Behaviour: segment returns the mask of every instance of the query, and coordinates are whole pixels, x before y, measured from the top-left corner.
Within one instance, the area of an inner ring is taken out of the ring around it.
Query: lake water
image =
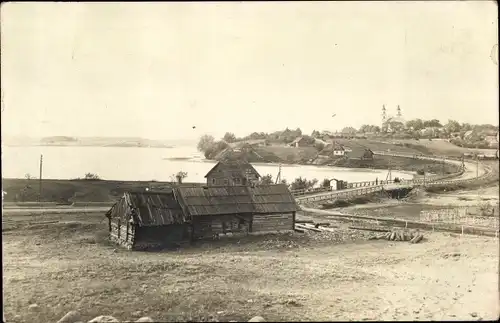
[[[99,175],[102,179],[115,180],[171,181],[172,175],[180,171],[189,173],[184,182],[205,182],[204,176],[214,165],[215,161],[208,161],[193,147],[157,148],[88,147],[47,147],[37,146],[35,147],[2,147],[2,178],[23,178],[28,173],[33,177],[39,177],[39,162],[40,154],[43,154],[43,178],[50,179],[68,179],[83,177],[85,173],[94,173]],[[337,167],[315,166],[282,165],[282,177],[289,182],[300,176],[310,179],[316,178],[320,181],[325,178],[333,178],[345,180],[351,182],[386,179],[387,170],[354,169]],[[275,178],[278,172],[278,164],[263,164],[255,163],[254,166],[261,175],[271,174]],[[410,173],[404,173],[392,171],[392,176],[409,179],[414,176]],[[169,160],[169,158],[187,158],[180,160]]]

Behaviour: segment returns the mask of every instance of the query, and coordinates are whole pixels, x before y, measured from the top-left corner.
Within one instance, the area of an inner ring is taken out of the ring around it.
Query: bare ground
[[[462,238],[440,233],[429,233],[425,242],[420,244],[401,242],[350,240],[364,237],[362,233],[341,231],[333,237],[311,234],[271,235],[205,243],[182,251],[160,252],[131,252],[115,248],[106,242],[106,223],[102,221],[102,215],[44,215],[43,221],[62,221],[58,223],[36,224],[31,216],[7,216],[3,218],[4,311],[7,322],[54,322],[70,310],[78,310],[88,319],[100,315],[112,315],[123,320],[147,315],[161,321],[213,321],[246,320],[257,314],[274,321],[399,320],[498,319],[498,239],[468,236]],[[33,302],[39,305],[34,311],[28,308]],[[350,241],[341,242],[342,235]]]

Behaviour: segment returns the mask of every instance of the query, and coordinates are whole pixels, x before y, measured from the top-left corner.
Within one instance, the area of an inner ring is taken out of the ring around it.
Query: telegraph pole
[[[39,193],[38,202],[42,201],[41,200],[42,190],[42,176],[43,160],[43,156],[41,153],[40,158],[39,175]]]
[[[478,178],[479,168],[478,164],[479,164],[478,154],[477,156],[476,154],[476,179]]]
[[[275,182],[275,184],[279,184],[281,181],[281,164],[279,164],[279,169]]]
[[[392,156],[389,156],[388,171],[386,178],[386,181],[391,181],[392,179],[392,173],[391,169],[392,165]]]

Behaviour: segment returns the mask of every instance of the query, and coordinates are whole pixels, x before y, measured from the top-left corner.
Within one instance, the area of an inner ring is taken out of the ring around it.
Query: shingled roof
[[[187,220],[186,216],[176,199],[172,190],[160,192],[125,192],[123,197],[116,203],[112,207],[106,214],[108,217],[121,217],[128,221],[132,217],[133,222],[140,226],[156,226],[185,223]]]
[[[294,212],[299,210],[294,198],[285,184],[278,185],[265,185],[252,187],[248,186],[206,187],[192,186],[178,186],[167,192],[126,192],[122,198],[105,214],[109,217],[113,218],[120,217],[126,222],[132,218],[134,223],[140,226],[158,226],[190,222],[193,216],[231,215],[240,214],[265,214]]]
[[[255,207],[257,213],[284,213],[295,212],[299,210],[294,198],[286,185],[282,184],[276,185],[261,185],[250,188],[253,198]]]
[[[259,173],[255,169],[250,163],[244,161],[232,160],[225,160],[217,163],[205,176],[205,178],[209,176],[212,172],[217,170],[222,172],[224,177],[225,176],[229,178],[237,174],[245,174],[248,170],[256,174],[260,177]]]
[[[280,213],[294,212],[298,210],[295,200],[286,186],[282,184],[277,185],[265,185],[252,187],[246,186],[206,187],[202,188],[196,187],[181,187],[177,188],[179,195],[179,201],[185,208],[190,216],[235,214],[252,213],[257,214]]]

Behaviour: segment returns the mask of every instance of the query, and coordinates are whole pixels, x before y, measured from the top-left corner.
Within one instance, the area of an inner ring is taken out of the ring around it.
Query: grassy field
[[[181,251],[159,252],[131,252],[115,248],[107,242],[107,227],[102,215],[46,215],[40,218],[13,216],[3,218],[4,316],[8,322],[54,322],[71,310],[78,310],[86,321],[98,315],[112,315],[122,320],[136,319],[141,316],[149,316],[158,321],[245,321],[258,314],[270,321],[391,320],[441,320],[494,319],[498,317],[498,239],[471,237],[456,238],[446,234],[428,233],[426,241],[416,245],[405,242],[365,241],[366,233],[342,231],[334,234],[296,234],[273,235],[207,242]]]
[[[417,146],[422,147],[421,149],[428,151],[431,154],[440,154],[450,156],[460,156],[464,153],[468,152],[487,153],[491,153],[496,151],[496,149],[481,149],[465,148],[454,145],[446,140],[436,139],[431,140],[425,139],[419,140],[393,140],[393,142],[398,143],[405,144],[411,147]]]
[[[335,161],[334,164],[339,167],[360,168],[387,169],[391,167],[392,170],[410,171],[416,172],[418,170],[426,170],[427,173],[442,174],[442,173],[447,174],[459,171],[456,165],[429,160],[415,159],[400,157],[395,157],[379,155],[375,155],[372,161],[341,159]]]
[[[43,181],[43,185],[41,202],[58,202],[62,203],[75,202],[108,202],[113,201],[122,196],[125,191],[133,189],[144,189],[148,187],[156,188],[167,187],[172,183],[164,182],[126,181],[96,180],[53,180],[49,179]],[[19,201],[21,192],[25,189],[25,201],[37,201],[38,195],[38,180],[16,179],[8,179],[2,179],[2,189],[7,192],[5,199],[6,202],[10,202],[15,201],[17,195]],[[187,183],[184,185],[202,185],[194,183]]]

